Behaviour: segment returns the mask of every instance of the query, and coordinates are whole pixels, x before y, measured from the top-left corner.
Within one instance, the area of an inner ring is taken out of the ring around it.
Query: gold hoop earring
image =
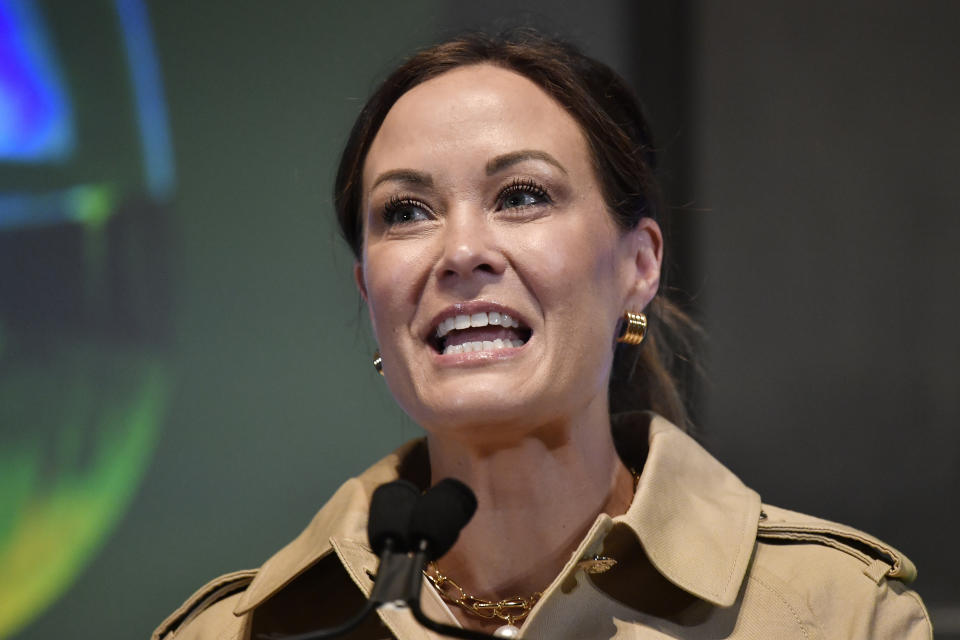
[[[647,328],[647,319],[644,313],[633,313],[629,311],[625,313],[620,333],[616,342],[634,345],[639,345],[644,339]]]
[[[375,350],[373,360],[373,365],[376,371],[382,376],[384,375],[383,370],[383,361],[381,356],[379,350]]]

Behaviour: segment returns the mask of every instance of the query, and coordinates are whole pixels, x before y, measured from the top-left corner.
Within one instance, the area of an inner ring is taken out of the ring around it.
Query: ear
[[[631,280],[624,311],[638,312],[644,309],[658,292],[663,255],[663,234],[657,222],[651,218],[645,217],[640,220],[637,226],[628,233],[631,237],[630,252],[632,259]]]
[[[370,304],[367,287],[365,281],[363,265],[362,261],[358,260],[354,262],[353,272],[355,283],[360,294],[365,304],[370,324],[371,330],[373,333],[374,340],[378,342],[376,335],[376,327],[373,316],[373,310]]]
[[[359,260],[355,261],[353,270],[355,282],[359,292],[365,303],[368,303],[368,298],[366,286],[364,278],[364,273],[362,264]]]

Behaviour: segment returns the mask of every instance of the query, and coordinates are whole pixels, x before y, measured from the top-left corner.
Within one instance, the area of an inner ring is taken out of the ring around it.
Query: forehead
[[[418,85],[403,95],[389,111],[369,150],[364,168],[364,184],[368,185],[378,173],[399,168],[455,169],[451,162],[462,168],[481,166],[494,156],[523,149],[545,151],[558,158],[570,171],[591,167],[586,140],[577,122],[560,104],[529,79],[513,71],[487,64],[457,68]]]

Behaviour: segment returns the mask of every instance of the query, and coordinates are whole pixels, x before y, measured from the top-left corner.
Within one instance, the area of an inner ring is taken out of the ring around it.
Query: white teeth
[[[437,337],[443,337],[453,329],[455,325],[455,318],[451,317],[441,322],[437,329]]]
[[[477,341],[467,342],[460,345],[449,345],[444,348],[443,355],[450,354],[468,353],[476,351],[494,351],[504,349],[521,347],[524,344],[522,340],[509,340],[498,339],[491,341]]]
[[[490,325],[502,326],[508,328],[515,328],[519,327],[519,322],[507,314],[502,314],[498,312],[481,312],[470,315],[462,314],[450,317],[439,323],[436,330],[436,336],[441,339],[454,329],[459,330],[466,329],[472,327],[484,327]]]

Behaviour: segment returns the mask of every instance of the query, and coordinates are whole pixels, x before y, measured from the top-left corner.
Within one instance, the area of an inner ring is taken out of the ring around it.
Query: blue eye
[[[539,201],[537,197],[532,194],[523,192],[514,192],[506,196],[503,201],[503,206],[507,208],[527,206],[535,204]]]
[[[384,205],[383,216],[384,222],[388,225],[403,224],[432,219],[432,215],[425,204],[415,199],[404,197],[394,196]]]
[[[550,202],[550,199],[545,189],[537,183],[529,179],[517,179],[505,188],[501,193],[499,199],[499,205],[501,209],[511,209],[528,207]]]

